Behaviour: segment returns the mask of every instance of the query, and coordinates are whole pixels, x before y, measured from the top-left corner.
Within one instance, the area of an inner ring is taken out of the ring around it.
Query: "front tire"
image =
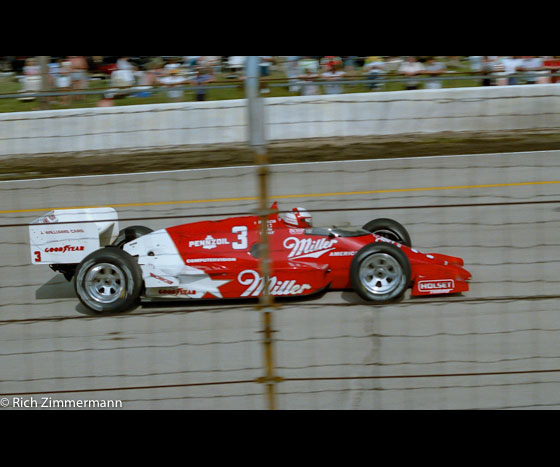
[[[77,268],[75,278],[75,291],[82,304],[91,310],[98,313],[118,313],[131,310],[139,304],[142,287],[142,272],[135,259],[123,250],[110,246],[96,251],[84,258]]]
[[[406,254],[397,246],[386,243],[372,243],[361,248],[353,258],[350,268],[350,280],[353,288],[359,296],[365,300],[380,303],[390,302],[401,298],[410,284],[411,276],[411,266]]]

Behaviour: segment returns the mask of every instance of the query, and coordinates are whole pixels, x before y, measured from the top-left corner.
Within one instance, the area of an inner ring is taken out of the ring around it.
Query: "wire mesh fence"
[[[560,182],[557,151],[542,152],[270,165],[270,201],[278,201],[281,212],[302,204],[313,214],[314,225],[359,228],[372,218],[392,217],[407,227],[418,250],[462,257],[473,276],[470,291],[458,296],[409,297],[397,303],[371,306],[350,290],[331,291],[303,300],[279,299],[273,314],[277,408],[286,409],[529,409],[558,407],[559,358],[558,275]],[[142,224],[154,230],[194,221],[250,214],[258,207],[258,185],[254,166],[230,168],[11,181],[1,182],[0,257],[0,399],[10,408],[112,407],[130,409],[266,409],[262,320],[254,300],[156,303],[146,302],[134,311],[116,316],[96,316],[79,304],[72,284],[45,266],[31,265],[28,232],[29,222],[53,208],[112,206],[117,210],[121,227]],[[154,131],[141,130],[149,147],[157,147],[158,131],[166,132],[171,127],[158,117],[172,115],[177,134],[190,130],[186,111],[137,109],[155,119]],[[102,143],[109,136],[81,117],[87,110],[77,111],[78,131],[57,136],[70,145],[81,139],[84,152],[95,150],[83,142],[87,136]],[[526,96],[502,97],[506,115],[526,115]],[[286,117],[282,124],[297,127],[308,121],[325,123],[316,109],[310,119],[302,108]],[[47,121],[40,119],[32,129],[21,133],[22,140],[48,138]],[[332,124],[339,132],[357,112],[339,115]],[[271,134],[282,123],[270,107],[266,109]],[[116,141],[125,139],[126,131],[116,125],[110,130]],[[540,105],[557,97],[547,92],[536,99]],[[18,119],[3,138],[12,138],[20,124]],[[389,118],[370,107],[371,118]],[[268,105],[290,107],[296,104],[272,102]],[[454,105],[470,105],[470,101],[458,99]],[[307,137],[318,135],[309,127]],[[232,126],[245,124],[226,119]],[[198,120],[195,132],[203,131]],[[197,116],[204,110],[192,108]]]

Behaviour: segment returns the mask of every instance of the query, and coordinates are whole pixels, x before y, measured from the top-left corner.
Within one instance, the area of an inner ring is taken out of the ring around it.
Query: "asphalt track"
[[[314,225],[358,227],[377,217],[392,217],[409,228],[415,248],[463,257],[473,277],[470,291],[460,296],[405,299],[400,303],[378,306],[362,303],[352,291],[332,291],[308,300],[283,302],[274,313],[277,372],[285,380],[278,385],[279,409],[394,409],[557,408],[560,403],[559,277],[560,253],[560,151],[274,165],[271,169],[270,197],[284,210],[303,205],[314,215]],[[149,304],[117,317],[95,317],[79,304],[71,284],[45,266],[31,266],[26,224],[53,208],[111,206],[117,209],[121,226],[142,224],[155,229],[197,220],[251,212],[257,205],[256,171],[252,166],[138,174],[0,182],[0,342],[0,396],[12,399],[121,400],[125,408],[266,409],[263,386],[253,381],[263,375],[261,317],[251,302]]]

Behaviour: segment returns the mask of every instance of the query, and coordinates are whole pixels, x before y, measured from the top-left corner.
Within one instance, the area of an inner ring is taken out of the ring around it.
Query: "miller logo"
[[[284,240],[283,245],[286,248],[291,250],[287,258],[293,258],[293,259],[310,257],[313,258],[318,258],[324,254],[335,249],[332,245],[337,244],[337,239],[329,240],[325,238],[320,238],[316,240],[309,238],[305,238],[299,239],[295,237],[289,237]]]
[[[276,296],[297,295],[302,293],[306,290],[312,289],[310,284],[299,284],[294,280],[287,280],[279,281],[276,276],[270,278],[269,283],[269,291],[270,295]],[[249,286],[241,295],[243,297],[251,296],[255,297],[260,295],[264,288],[264,278],[257,272],[253,270],[245,270],[238,274],[238,282],[242,285]]]

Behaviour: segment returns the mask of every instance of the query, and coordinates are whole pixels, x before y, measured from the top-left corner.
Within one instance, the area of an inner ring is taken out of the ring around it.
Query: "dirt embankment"
[[[302,162],[442,155],[473,154],[549,150],[560,150],[560,130],[519,131],[488,133],[443,133],[439,134],[357,137],[318,139],[270,143],[267,148],[270,163]],[[183,169],[250,165],[255,163],[255,152],[245,144],[236,146],[189,147],[157,151],[139,151],[112,154],[102,153],[67,154],[27,156],[0,159],[0,180],[7,180],[79,175],[89,175]]]

